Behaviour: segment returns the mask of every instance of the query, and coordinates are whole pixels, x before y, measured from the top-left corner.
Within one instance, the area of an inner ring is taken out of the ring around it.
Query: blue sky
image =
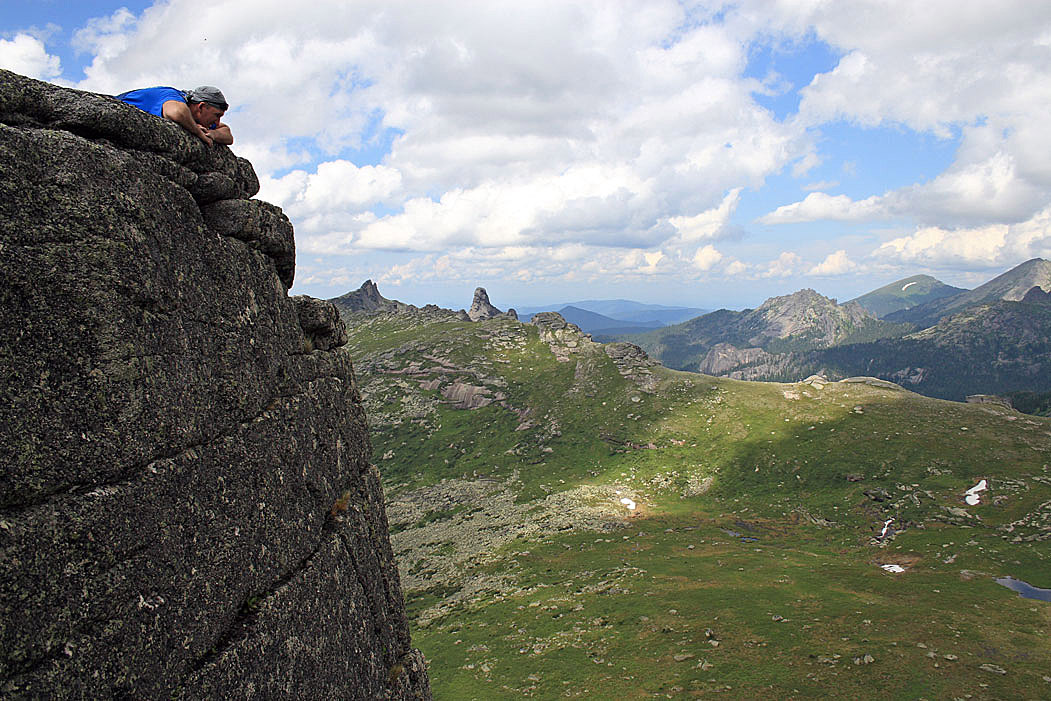
[[[282,206],[297,228],[297,293],[331,298],[375,279],[383,295],[418,304],[469,305],[474,286],[485,286],[497,307],[538,305],[579,299],[627,298],[656,303],[742,308],[807,286],[843,301],[910,274],[929,273],[950,284],[971,287],[1031,257],[1051,257],[1051,136],[1043,126],[1051,104],[1051,4],[1016,1],[998,3],[994,16],[984,1],[741,0],[731,3],[680,0],[380,1],[290,3],[273,0],[78,2],[0,2],[0,66],[55,83],[109,94],[147,85],[220,84],[233,106],[226,120],[236,135],[234,150],[253,161],[264,185],[260,196]]]

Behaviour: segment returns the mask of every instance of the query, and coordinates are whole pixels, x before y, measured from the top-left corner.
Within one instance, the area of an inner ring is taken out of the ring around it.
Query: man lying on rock
[[[156,87],[133,90],[117,95],[117,99],[134,106],[148,113],[168,119],[176,123],[209,145],[216,144],[230,145],[234,141],[229,127],[219,121],[229,107],[225,97],[216,86],[202,86],[192,90],[184,92],[171,87]]]

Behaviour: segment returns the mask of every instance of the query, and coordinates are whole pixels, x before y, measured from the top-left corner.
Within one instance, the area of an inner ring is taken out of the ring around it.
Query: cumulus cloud
[[[79,51],[89,53],[102,60],[112,59],[126,49],[129,38],[128,34],[134,27],[136,23],[136,16],[127,9],[122,7],[109,16],[99,17],[90,19],[83,27],[74,32],[72,39],[72,46]]]
[[[874,258],[886,262],[948,268],[989,268],[1009,266],[1033,257],[1051,257],[1051,207],[1047,207],[1026,222],[1009,225],[993,225],[975,228],[946,229],[939,227],[918,228],[914,233],[885,242],[873,254]]]
[[[739,260],[733,260],[726,266],[725,270],[726,276],[737,276],[745,274],[750,269],[749,265]]]
[[[724,198],[718,207],[713,208],[692,216],[685,216],[671,217],[668,221],[679,234],[678,240],[687,244],[705,240],[711,240],[724,237],[729,233],[728,228],[730,218],[736,209],[741,197],[741,188],[734,188]]]
[[[821,192],[812,192],[802,201],[779,207],[774,211],[761,217],[757,221],[764,224],[777,224],[825,220],[851,221],[869,219],[887,212],[876,197],[857,202],[845,195],[832,196]]]
[[[761,272],[759,277],[770,278],[783,278],[792,276],[798,273],[800,267],[803,263],[802,258],[797,254],[793,252],[783,252],[774,260],[769,262]]]
[[[263,176],[264,193],[288,203],[301,238],[321,237],[344,253],[363,248],[434,251],[446,246],[537,245],[576,241],[591,245],[653,249],[676,237],[683,246],[720,237],[744,187],[759,187],[767,176],[809,152],[804,129],[778,121],[752,99],[758,83],[739,77],[747,61],[746,45],[728,26],[710,22],[670,0],[580,3],[499,1],[481,4],[368,0],[291,5],[273,0],[182,0],[149,8],[137,18],[120,12],[86,27],[78,36],[96,55],[81,86],[107,93],[147,84],[221,84],[233,107],[227,119],[236,129],[239,150],[250,156]],[[366,197],[323,186],[345,172],[354,179],[365,176],[346,167],[351,155],[389,141],[367,195],[399,199],[378,210]],[[327,236],[336,222],[346,236]],[[378,213],[373,221],[361,215],[365,208]]]
[[[1012,151],[1027,152],[1025,148],[1010,145],[1013,137],[1001,142],[1002,129],[984,125],[966,129],[958,160],[945,171],[928,182],[908,186],[856,201],[845,195],[831,195],[814,191],[801,201],[782,206],[758,219],[759,223],[774,224],[824,220],[845,221],[871,221],[895,218],[910,218],[923,224],[985,224],[995,222],[1012,223],[1026,220],[1051,199],[1051,172],[1045,172],[1046,163],[1038,163],[1026,152],[1024,166]],[[1037,147],[1038,139],[1032,138],[1029,147]],[[1043,139],[1051,148],[1051,139],[1043,135]]]
[[[43,80],[52,80],[58,77],[61,73],[60,59],[48,53],[42,40],[28,33],[18,33],[11,39],[0,39],[0,67],[18,73]]]
[[[401,174],[396,170],[380,165],[359,167],[347,160],[337,160],[321,163],[313,174],[297,169],[280,178],[264,177],[261,181],[261,197],[281,206],[294,216],[320,212],[333,211],[350,206],[358,208],[387,200],[401,189]]]
[[[830,182],[811,183],[806,198],[777,208],[757,220],[764,224],[829,220],[859,222],[911,219],[917,230],[880,248],[880,260],[952,259],[977,260],[984,254],[967,248],[965,231],[987,242],[1004,226],[1004,244],[985,253],[1042,249],[1036,233],[1027,244],[1011,244],[1051,201],[1051,131],[1042,127],[1051,97],[1051,72],[1046,71],[1051,6],[1026,0],[1005,0],[994,13],[978,2],[741,0],[717,5],[660,0],[493,2],[374,0],[290,4],[281,0],[169,0],[135,14],[121,9],[78,30],[75,44],[94,57],[79,87],[109,93],[155,84],[220,84],[230,101],[238,152],[252,160],[261,176],[262,196],[284,206],[296,225],[299,250],[325,255],[397,251],[417,256],[388,274],[408,280],[413,275],[459,275],[538,279],[537,256],[559,274],[580,279],[606,274],[631,279],[727,275],[778,278],[804,273],[831,275],[854,264],[838,251],[819,264],[786,252],[774,261],[736,259],[728,243],[743,199],[777,173],[801,178],[823,162],[819,129],[831,122],[902,127],[960,140],[953,166],[929,180],[884,192],[832,196]],[[781,120],[754,99],[791,90],[785,76],[744,77],[755,44],[807,44],[817,39],[842,58],[802,89],[798,114]],[[58,75],[58,60],[23,40],[39,76]],[[0,63],[13,50],[0,40]]]
[[[693,263],[696,268],[702,271],[707,271],[711,269],[719,262],[723,259],[723,255],[710,244],[697,250],[693,257]]]
[[[841,275],[855,270],[859,267],[855,262],[850,259],[845,250],[839,250],[828,255],[823,262],[811,268],[808,274],[814,276],[830,276]]]
[[[993,223],[1016,223],[1029,219],[1051,199],[1051,168],[1044,157],[1051,138],[1041,126],[1051,100],[1051,85],[1046,38],[1051,22],[1051,5],[1020,0],[1005,1],[992,14],[984,3],[943,0],[922,3],[864,0],[854,3],[811,3],[798,6],[798,22],[814,28],[816,35],[845,53],[832,71],[818,75],[803,89],[798,119],[811,127],[841,119],[864,126],[900,125],[946,138],[962,133],[963,141],[951,169],[930,181],[882,194],[867,213],[871,217],[910,216],[925,224],[953,224],[972,227]],[[860,218],[864,209],[847,205],[837,210],[840,218]]]

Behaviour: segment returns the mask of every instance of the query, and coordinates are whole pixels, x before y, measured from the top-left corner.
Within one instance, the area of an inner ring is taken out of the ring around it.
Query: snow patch
[[[979,483],[965,492],[965,501],[968,505],[975,506],[980,503],[980,497],[979,493],[988,489],[987,482],[984,478]]]
[[[901,292],[902,290],[903,292],[911,286],[917,284],[917,283],[918,282],[914,281],[908,283],[901,288]]]
[[[905,569],[899,565],[895,564],[884,564],[879,566],[884,570],[888,572],[895,573],[901,573],[905,572]]]
[[[884,524],[881,532],[879,536],[881,539],[886,537],[890,525],[893,521],[893,519],[888,519]]]
[[[625,497],[620,499],[620,503],[627,507],[628,511],[634,511],[636,508],[636,502],[629,498]]]

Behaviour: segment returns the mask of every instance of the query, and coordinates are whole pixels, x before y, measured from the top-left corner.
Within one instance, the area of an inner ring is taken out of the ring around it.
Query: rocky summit
[[[330,303],[286,294],[294,276],[293,227],[278,208],[252,198],[259,188],[252,166],[225,147],[207,147],[174,125],[107,97],[65,89],[0,70],[0,371],[4,396],[0,406],[0,696],[7,698],[327,699],[430,698],[423,656],[412,650],[377,470],[371,464],[366,422],[349,358],[338,349],[347,341],[344,326]]]
[[[380,293],[376,284],[371,280],[366,280],[359,289],[330,300],[340,311],[349,313],[360,312],[370,313],[385,312],[399,312],[416,309],[410,305],[383,297]]]
[[[475,291],[471,307],[468,311],[468,315],[471,321],[476,321],[494,318],[502,313],[500,310],[492,305],[484,288],[479,287]]]

